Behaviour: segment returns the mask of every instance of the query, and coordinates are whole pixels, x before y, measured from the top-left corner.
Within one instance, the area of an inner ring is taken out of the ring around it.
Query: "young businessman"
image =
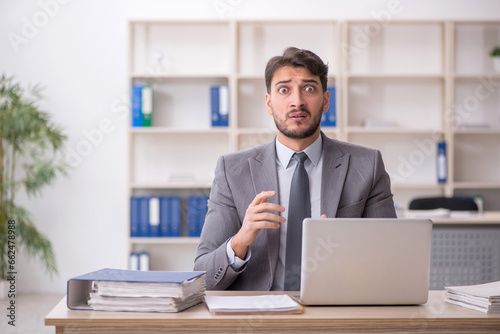
[[[265,70],[267,112],[273,116],[277,129],[277,137],[271,142],[246,150],[225,155],[219,158],[208,204],[208,209],[195,262],[194,269],[207,271],[207,289],[258,290],[298,290],[300,278],[300,266],[290,273],[287,250],[301,249],[300,240],[290,241],[291,233],[287,237],[287,230],[298,231],[286,225],[295,215],[288,216],[288,212],[296,206],[289,207],[291,195],[297,193],[291,186],[298,159],[294,157],[294,152],[304,152],[305,161],[301,162],[305,168],[309,184],[307,204],[311,217],[371,217],[396,218],[389,180],[379,151],[330,139],[320,131],[321,116],[329,107],[329,93],[326,88],[328,68],[318,56],[311,51],[290,47],[282,55],[270,59]],[[292,276],[296,277],[293,285],[285,282]]]

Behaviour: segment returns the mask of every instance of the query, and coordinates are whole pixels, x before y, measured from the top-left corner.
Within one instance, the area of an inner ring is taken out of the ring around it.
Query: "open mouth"
[[[289,117],[290,119],[299,121],[305,119],[307,117],[307,113],[303,112],[293,112],[289,114]]]

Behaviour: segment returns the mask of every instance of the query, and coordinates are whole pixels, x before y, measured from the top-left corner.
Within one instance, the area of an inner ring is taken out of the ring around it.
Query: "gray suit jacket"
[[[242,224],[247,208],[257,194],[263,191],[274,190],[278,192],[278,183],[275,141],[249,149],[225,155],[219,158],[208,204],[208,209],[193,270],[206,270],[207,289],[256,290],[271,290],[278,260],[280,231],[276,229],[262,229],[251,246],[251,258],[239,272],[232,269],[228,262],[226,250],[226,242],[238,232]],[[391,218],[396,217],[390,186],[390,179],[385,170],[380,151],[331,139],[323,134],[323,164],[320,211],[330,217],[372,217]],[[268,201],[278,203],[279,193]]]

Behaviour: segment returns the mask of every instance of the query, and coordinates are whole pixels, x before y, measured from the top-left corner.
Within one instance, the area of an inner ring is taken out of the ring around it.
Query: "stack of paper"
[[[290,314],[299,313],[303,313],[303,309],[301,305],[296,302],[289,296],[284,294],[278,295],[268,295],[246,296],[205,296],[205,301],[210,311],[216,313],[260,313],[281,314],[285,313]]]
[[[486,313],[500,313],[500,281],[477,285],[463,286],[445,287],[446,289],[445,301],[457,305],[469,308]]]
[[[86,309],[71,306],[70,302],[75,304],[73,294],[77,297],[81,295],[83,291],[87,291],[86,303],[89,309],[100,311],[125,311],[148,312],[179,312],[203,301],[206,287],[205,278],[205,272],[178,272],[156,271],[143,271],[108,269],[104,269],[71,279],[68,283],[68,307],[78,309]]]

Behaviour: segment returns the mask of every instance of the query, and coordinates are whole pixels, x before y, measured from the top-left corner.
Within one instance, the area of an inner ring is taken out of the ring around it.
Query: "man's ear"
[[[268,92],[265,96],[266,102],[266,108],[269,115],[272,115],[271,100],[271,96]]]
[[[323,98],[324,98],[323,105],[323,112],[326,112],[328,110],[330,102],[330,93],[327,89],[324,93]]]

